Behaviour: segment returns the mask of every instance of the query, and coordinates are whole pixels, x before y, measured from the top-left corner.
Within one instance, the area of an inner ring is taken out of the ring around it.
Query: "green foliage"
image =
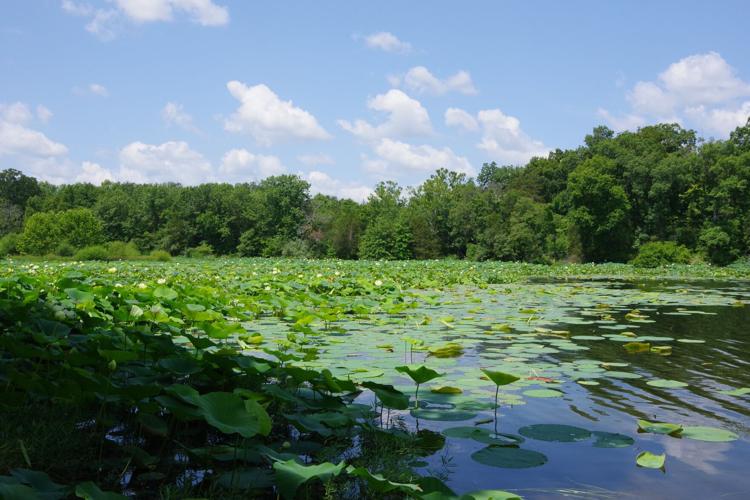
[[[77,260],[86,261],[91,260],[104,260],[102,261],[110,260],[110,254],[107,248],[103,245],[93,245],[82,248],[74,253],[74,259]]]
[[[163,250],[154,250],[149,253],[149,259],[162,262],[167,262],[171,261],[172,257],[167,251]]]
[[[670,264],[687,264],[691,262],[692,256],[689,250],[684,246],[671,241],[660,242],[656,241],[643,244],[638,248],[638,253],[631,263],[638,267],[653,268]]]
[[[0,257],[17,254],[19,250],[20,235],[17,233],[10,233],[0,237]]]
[[[705,254],[710,262],[717,265],[728,265],[737,258],[737,253],[728,234],[718,226],[710,226],[701,231],[699,239],[700,248]]]
[[[727,141],[700,141],[694,132],[673,124],[659,124],[617,134],[606,127],[596,127],[577,149],[560,150],[532,159],[524,166],[483,165],[476,180],[435,166],[435,174],[407,192],[393,181],[379,183],[364,204],[323,195],[310,198],[309,183],[294,175],[273,176],[257,183],[185,185],[172,184],[142,185],[123,183],[49,185],[10,169],[0,173],[0,234],[23,232],[19,250],[27,254],[48,255],[64,240],[76,248],[109,241],[133,242],[142,253],[161,248],[175,255],[195,254],[204,242],[212,248],[213,255],[321,257],[380,259],[407,259],[460,258],[545,263],[558,261],[625,262],[651,241],[672,241],[720,266],[750,254],[750,123],[734,130]]]
[[[57,221],[62,237],[74,247],[77,248],[98,244],[103,242],[103,235],[101,222],[92,210],[87,208],[74,208],[57,213]]]
[[[55,250],[55,255],[63,257],[72,257],[76,253],[76,249],[67,241],[64,241],[59,244]]]
[[[202,243],[195,247],[187,249],[186,256],[192,258],[203,258],[212,257],[214,254],[214,250],[212,246],[206,242],[202,242]]]
[[[141,254],[134,242],[111,241],[105,244],[110,260],[130,260],[139,258]]]
[[[401,220],[394,220],[387,217],[382,217],[369,224],[361,238],[359,248],[359,258],[368,259],[404,260],[412,257],[412,234],[407,224]]]

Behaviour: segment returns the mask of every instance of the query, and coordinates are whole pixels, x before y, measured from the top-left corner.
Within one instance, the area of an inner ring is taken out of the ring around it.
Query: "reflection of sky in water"
[[[750,302],[750,285],[700,283],[625,284],[607,281],[499,286],[492,290],[465,289],[434,295],[440,303],[373,320],[341,321],[342,337],[319,336],[320,357],[309,366],[330,368],[336,375],[357,377],[353,370],[367,368],[361,375],[413,394],[414,384],[394,371],[395,366],[411,359],[446,373],[436,385],[457,385],[465,390],[460,398],[439,397],[429,393],[430,384],[420,389],[420,399],[450,401],[492,401],[494,385],[479,380],[479,367],[556,379],[563,394],[561,398],[541,399],[522,396],[524,389],[545,387],[544,382],[524,380],[519,388],[509,387],[500,392],[522,398],[523,404],[500,409],[499,432],[516,433],[521,426],[540,423],[569,424],[595,431],[617,432],[636,438],[633,447],[610,449],[592,447],[593,439],[569,444],[528,439],[521,447],[545,453],[549,462],[543,466],[529,469],[505,469],[486,466],[473,461],[470,454],[486,446],[473,440],[449,438],[445,448],[427,460],[432,470],[441,470],[441,458],[449,458],[449,485],[460,493],[480,489],[505,488],[533,498],[750,498],[750,396],[732,397],[718,391],[750,385],[750,331],[750,307],[731,307]],[[725,428],[740,435],[740,440],[729,443],[704,442],[636,432],[637,418]],[[622,346],[630,339],[613,337],[627,331],[639,336],[671,337],[673,341],[651,341],[653,345],[671,345],[673,355],[627,354]],[[451,341],[463,345],[464,355],[453,359],[428,358],[424,349],[407,353],[403,337],[418,339],[430,347]],[[666,472],[637,468],[634,457],[642,450],[667,454]],[[435,430],[464,425],[492,416],[492,411],[479,411],[473,420],[454,422],[420,420],[420,428]],[[600,362],[626,362],[630,365],[611,369],[641,375],[636,379],[615,379],[602,372]],[[645,384],[656,377],[689,383],[688,388],[660,389]],[[575,340],[554,331],[567,330],[571,336],[607,336],[599,340]],[[572,379],[581,376],[601,384],[584,387]],[[506,323],[513,334],[487,329]],[[678,339],[706,340],[703,344],[682,344]],[[278,323],[273,336],[285,336],[286,329]],[[415,421],[407,412],[391,412],[403,415],[411,426]],[[637,308],[645,318],[626,314]],[[425,316],[433,319],[428,325],[419,324]]]

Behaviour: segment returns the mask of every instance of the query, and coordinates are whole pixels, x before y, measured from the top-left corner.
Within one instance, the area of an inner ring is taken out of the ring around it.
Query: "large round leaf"
[[[578,427],[566,425],[552,424],[536,424],[520,428],[518,432],[522,435],[528,438],[545,441],[560,442],[572,442],[586,440],[591,436],[591,432],[585,429]]]
[[[535,451],[512,447],[490,445],[472,454],[471,458],[479,463],[490,466],[505,468],[527,468],[541,466],[547,462],[547,457],[543,454]]]
[[[730,431],[718,428],[703,426],[686,426],[682,428],[681,437],[695,440],[713,442],[729,442],[739,439],[738,435]]]

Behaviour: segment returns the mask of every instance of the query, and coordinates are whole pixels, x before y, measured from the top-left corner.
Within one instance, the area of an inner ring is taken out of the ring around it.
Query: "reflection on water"
[[[320,357],[309,366],[330,367],[337,376],[372,377],[411,393],[414,385],[393,370],[407,358],[445,373],[439,384],[459,386],[465,392],[454,398],[421,392],[426,401],[459,403],[492,401],[495,386],[481,379],[480,367],[516,373],[524,377],[519,387],[504,387],[499,424],[501,432],[516,433],[521,426],[544,423],[573,425],[593,431],[617,432],[635,438],[635,445],[622,448],[596,448],[591,440],[569,443],[528,440],[521,447],[546,454],[548,462],[540,467],[521,469],[496,468],[475,462],[469,456],[487,445],[468,439],[447,438],[445,449],[427,460],[433,468],[449,454],[452,465],[448,484],[458,492],[496,488],[507,489],[531,498],[750,498],[750,395],[732,396],[719,392],[750,386],[750,284],[675,282],[626,283],[606,280],[581,282],[530,283],[479,290],[467,288],[431,295],[430,301],[404,314],[341,323],[342,337],[322,336],[311,341],[320,347]],[[636,432],[638,419],[717,427],[735,432],[740,438],[732,442],[706,442]],[[637,468],[634,457],[643,450],[667,454],[666,471]],[[437,431],[493,417],[492,410],[482,409],[474,419],[462,421],[420,420],[420,427]],[[428,347],[446,342],[459,342],[465,350],[459,358],[441,359],[429,356]],[[648,352],[629,354],[622,346],[631,341],[647,342],[652,346],[672,346],[671,356]],[[554,387],[564,396],[551,398],[526,397],[523,390]],[[664,389],[646,384],[658,378],[688,383],[687,387]],[[408,412],[400,413],[412,427],[417,424]],[[278,336],[286,334],[278,324]]]

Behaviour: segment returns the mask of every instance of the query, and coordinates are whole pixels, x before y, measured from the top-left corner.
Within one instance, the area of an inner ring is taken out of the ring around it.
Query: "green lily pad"
[[[638,466],[646,468],[658,469],[662,469],[665,463],[666,455],[664,454],[657,455],[647,451],[645,451],[638,454],[636,458],[636,462]]]
[[[591,436],[591,432],[582,428],[573,426],[556,424],[536,424],[520,428],[518,432],[525,437],[537,440],[555,442],[573,442],[585,440]]]
[[[591,433],[596,439],[593,445],[594,447],[603,448],[618,448],[630,446],[634,444],[634,439],[628,436],[622,434],[605,432],[595,431]]]
[[[544,454],[531,450],[512,447],[490,445],[472,454],[471,458],[477,462],[489,466],[505,468],[529,468],[544,465],[548,459]]]
[[[497,386],[503,386],[520,380],[519,376],[498,371],[494,371],[485,369],[482,369],[482,372]]]
[[[551,389],[531,389],[523,392],[523,395],[530,397],[541,398],[554,398],[563,396],[563,393],[559,391]]]
[[[695,440],[711,442],[729,442],[737,440],[739,436],[731,431],[707,426],[686,426],[682,428],[681,437]]]
[[[750,387],[743,387],[741,388],[736,388],[738,389],[719,391],[719,392],[723,394],[734,396],[742,396],[748,394],[750,394]]]
[[[638,428],[639,432],[643,432],[659,434],[663,434],[675,436],[680,434],[683,429],[682,425],[678,424],[662,422],[652,422],[640,419],[642,420],[638,420]]]
[[[683,382],[674,380],[666,379],[655,379],[645,383],[650,386],[661,388],[681,388],[686,387],[689,385]]]
[[[476,413],[467,411],[455,410],[449,410],[427,409],[420,408],[418,409],[414,409],[410,412],[413,417],[427,420],[448,421],[460,421],[473,419],[476,415]]]
[[[522,500],[522,497],[507,491],[499,490],[482,490],[465,494],[460,498],[463,500]]]
[[[614,371],[608,371],[604,374],[608,377],[620,379],[638,379],[643,377],[638,374],[630,372]]]
[[[677,339],[677,343],[678,342],[689,344],[701,344],[705,343],[705,340],[699,339]]]

